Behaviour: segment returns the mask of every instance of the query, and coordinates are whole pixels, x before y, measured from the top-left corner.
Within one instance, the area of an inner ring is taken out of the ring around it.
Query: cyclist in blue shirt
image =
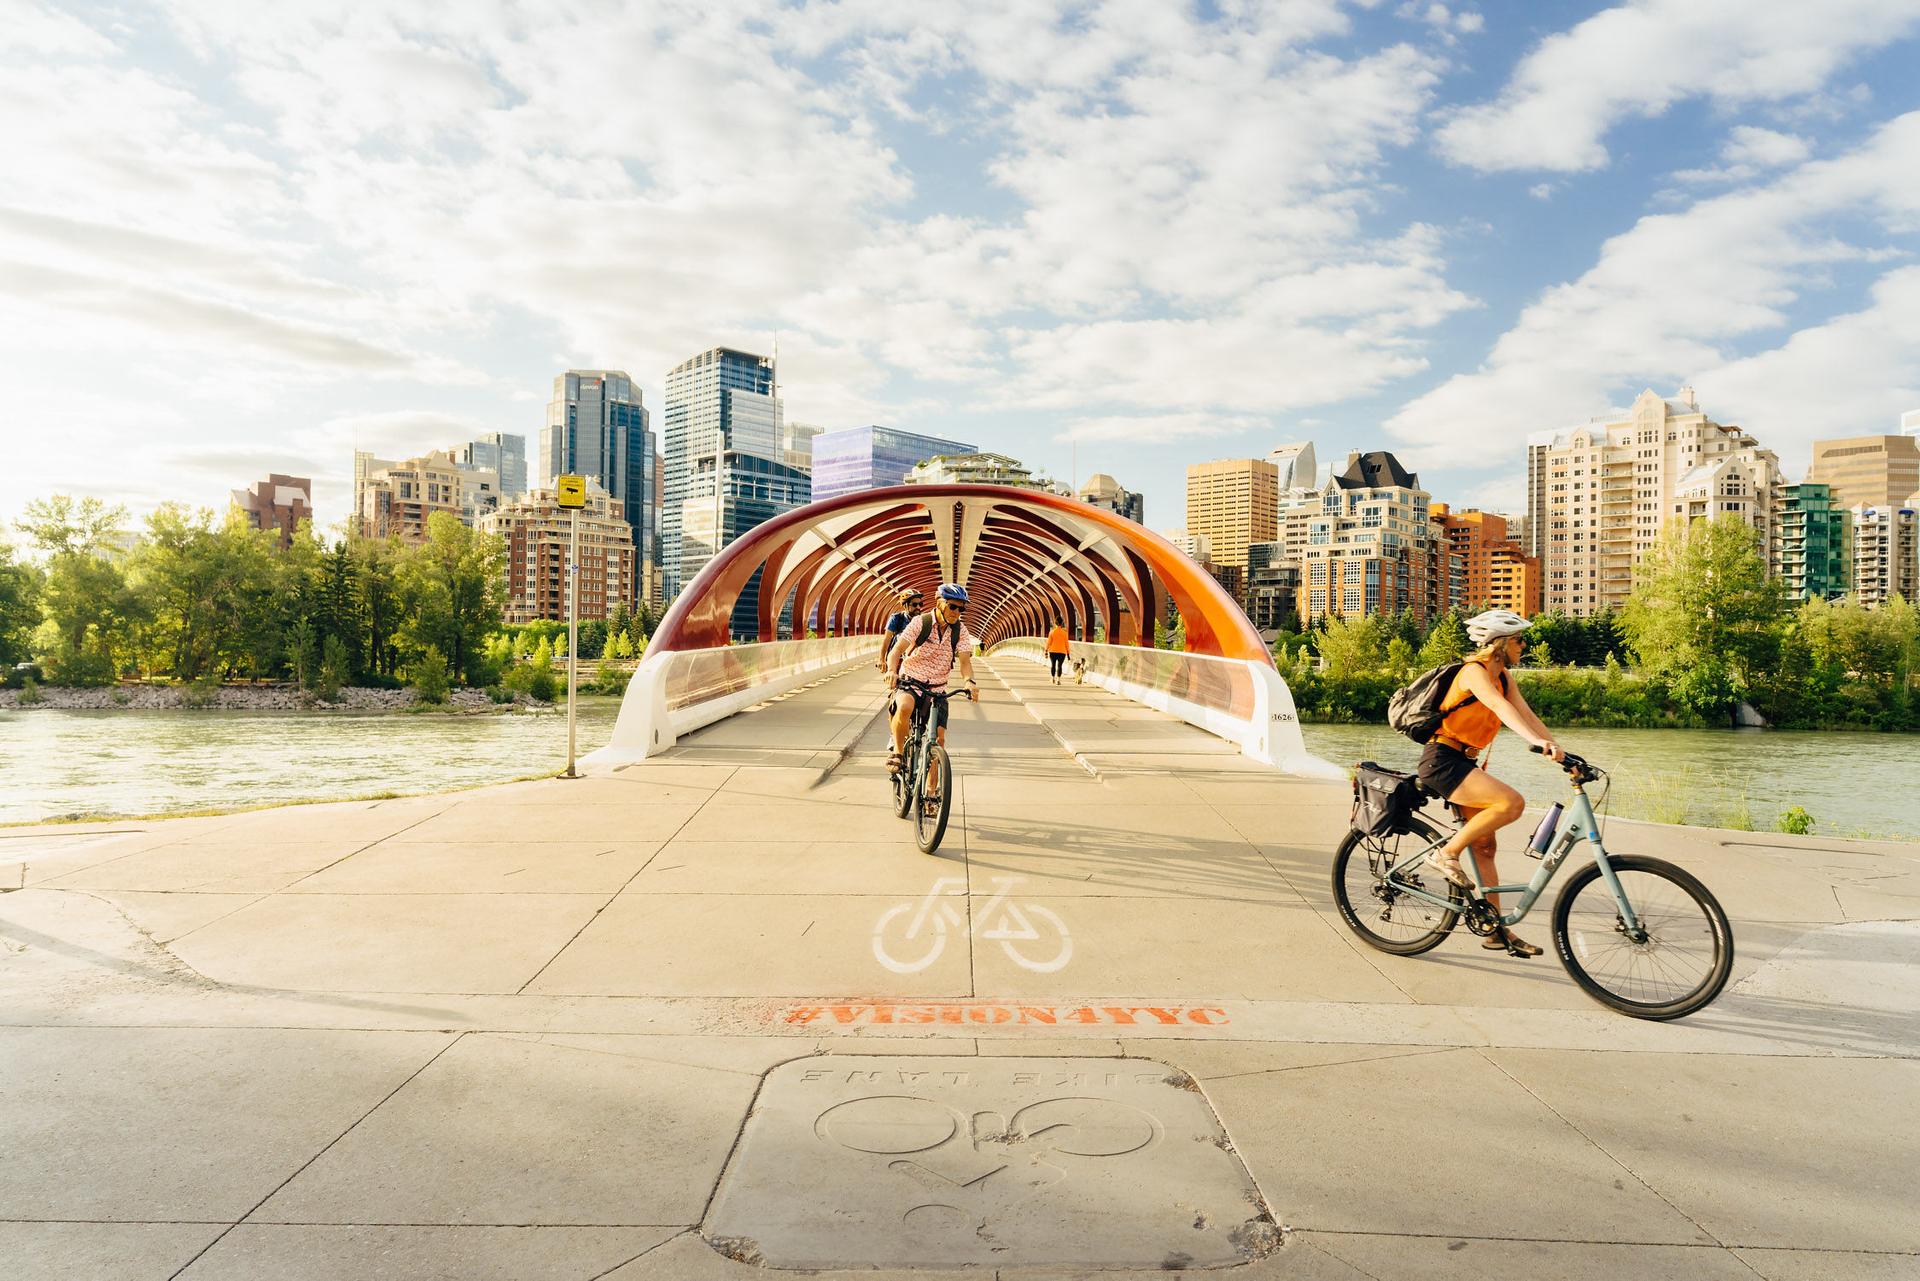
[[[922,607],[924,600],[924,594],[916,589],[907,589],[899,593],[898,600],[901,608],[886,619],[877,667],[884,672],[887,666],[887,656],[905,629]]]

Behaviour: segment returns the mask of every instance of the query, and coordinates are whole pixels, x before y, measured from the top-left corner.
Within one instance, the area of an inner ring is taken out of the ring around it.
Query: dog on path
[[[1072,660],[1073,679],[1076,685],[1085,684],[1086,662],[1084,658],[1077,657]]]

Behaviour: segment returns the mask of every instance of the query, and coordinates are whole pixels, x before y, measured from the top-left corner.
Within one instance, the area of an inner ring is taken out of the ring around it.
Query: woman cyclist
[[[1519,792],[1489,774],[1480,763],[1503,723],[1558,763],[1566,755],[1529,706],[1509,670],[1521,662],[1528,619],[1510,610],[1489,610],[1466,623],[1470,641],[1477,647],[1458,671],[1441,704],[1445,716],[1438,732],[1428,743],[1416,774],[1421,784],[1456,810],[1463,820],[1460,829],[1426,861],[1448,881],[1470,890],[1474,887],[1459,863],[1461,853],[1471,848],[1482,885],[1497,885],[1495,858],[1498,831],[1521,817],[1525,803]],[[1523,957],[1538,956],[1542,950],[1502,927],[1482,944],[1485,948]],[[1498,896],[1490,893],[1485,896],[1498,913]]]

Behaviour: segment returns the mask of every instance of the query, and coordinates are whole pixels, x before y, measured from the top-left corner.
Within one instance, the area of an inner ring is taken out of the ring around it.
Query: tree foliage
[[[1708,520],[1670,523],[1653,549],[1634,567],[1634,587],[1620,622],[1643,672],[1669,682],[1679,706],[1706,721],[1729,721],[1737,704],[1751,696],[1780,655],[1780,625],[1786,607],[1779,583],[1770,577],[1758,532],[1738,516],[1727,514]]]

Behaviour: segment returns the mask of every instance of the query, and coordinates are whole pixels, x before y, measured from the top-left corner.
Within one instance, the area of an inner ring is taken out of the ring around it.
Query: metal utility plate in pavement
[[[702,1228],[710,1244],[734,1258],[774,1268],[808,1269],[1071,1264],[1085,1268],[1224,1267],[1261,1256],[1278,1244],[1278,1230],[1199,1086],[1183,1073],[1148,1059],[907,1056],[814,1056],[784,1064],[769,1072]]]

